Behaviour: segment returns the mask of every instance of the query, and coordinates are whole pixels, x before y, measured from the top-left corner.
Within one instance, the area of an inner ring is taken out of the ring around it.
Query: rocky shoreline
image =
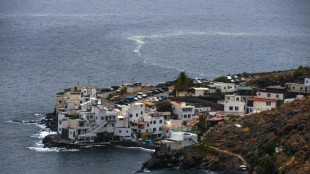
[[[243,162],[238,158],[232,155],[212,149],[208,150],[207,154],[203,154],[198,148],[185,148],[174,152],[168,153],[164,153],[157,149],[152,155],[151,159],[143,163],[142,168],[137,172],[142,172],[148,170],[153,170],[167,168],[176,168],[181,170],[196,169],[203,169],[216,171],[217,170],[221,171],[226,170],[230,172],[228,173],[233,173],[237,172],[238,173],[242,172],[243,174],[248,172],[240,170],[240,165],[243,165]]]

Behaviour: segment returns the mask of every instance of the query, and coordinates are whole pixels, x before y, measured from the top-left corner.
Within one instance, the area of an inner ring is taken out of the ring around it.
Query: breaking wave
[[[53,134],[56,134],[58,132],[48,131],[42,131],[39,133],[34,134],[30,137],[34,138],[38,138],[43,139],[45,136]]]
[[[80,150],[78,149],[72,149],[60,148],[56,147],[48,148],[44,148],[44,146],[41,142],[37,142],[35,147],[26,147],[27,149],[32,150],[38,152],[75,152]]]

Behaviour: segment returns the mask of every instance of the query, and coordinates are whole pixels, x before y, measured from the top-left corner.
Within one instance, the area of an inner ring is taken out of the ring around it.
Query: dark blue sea
[[[53,133],[36,124],[11,123],[12,119],[29,120],[41,120],[45,114],[54,111],[56,93],[77,84],[98,87],[106,87],[128,82],[158,83],[175,78],[179,72],[184,71],[192,77],[212,78],[223,75],[246,72],[255,72],[292,69],[304,64],[310,66],[310,0],[164,0],[17,0],[0,0],[0,87],[1,91],[0,108],[0,172],[19,174],[64,173],[68,174],[87,173],[132,173],[140,169],[142,163],[150,157],[152,151],[139,148],[107,147],[98,147],[75,150],[53,148],[49,149],[42,148],[41,141],[45,134]],[[174,170],[158,170],[150,173],[212,173],[211,171],[201,170],[182,171]]]

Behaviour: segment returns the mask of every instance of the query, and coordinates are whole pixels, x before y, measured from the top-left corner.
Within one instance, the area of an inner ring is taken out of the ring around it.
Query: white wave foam
[[[35,147],[26,147],[27,149],[39,152],[75,152],[80,150],[78,149],[69,149],[56,147],[48,148],[44,147],[44,146],[40,140],[38,143],[37,141]]]
[[[27,147],[28,149],[39,152],[75,152],[80,150],[78,149],[72,149],[60,148],[54,147],[50,148],[38,147]]]
[[[140,52],[140,51],[142,47],[145,43],[142,39],[144,38],[140,36],[135,36],[133,37],[128,37],[129,40],[131,40],[135,41],[137,45],[134,51],[133,52],[139,55],[141,55]]]
[[[149,149],[141,147],[131,147],[119,146],[115,146],[119,148],[132,149],[136,149],[150,152],[155,152],[155,150],[153,149]]]
[[[38,138],[43,139],[45,136],[53,134],[57,134],[57,132],[49,131],[42,131],[39,133],[34,134],[30,137],[34,138]]]
[[[39,116],[44,115],[42,114],[37,113],[32,115]]]
[[[36,126],[42,129],[46,129],[46,126],[43,124],[36,124]]]

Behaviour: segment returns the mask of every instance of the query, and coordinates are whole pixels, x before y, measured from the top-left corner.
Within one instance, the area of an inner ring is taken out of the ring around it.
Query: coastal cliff
[[[211,132],[204,137],[204,141],[199,144],[184,148],[172,153],[163,153],[156,151],[152,156],[152,158],[143,164],[142,169],[155,169],[177,167],[183,169],[193,168],[220,169],[237,169],[242,165],[248,165],[248,170],[252,173],[310,173],[310,148],[309,144],[310,140],[310,97],[300,100],[296,100],[290,104],[286,104],[277,109],[275,109],[261,113],[243,117],[231,116],[229,121],[217,126],[216,131]]]

